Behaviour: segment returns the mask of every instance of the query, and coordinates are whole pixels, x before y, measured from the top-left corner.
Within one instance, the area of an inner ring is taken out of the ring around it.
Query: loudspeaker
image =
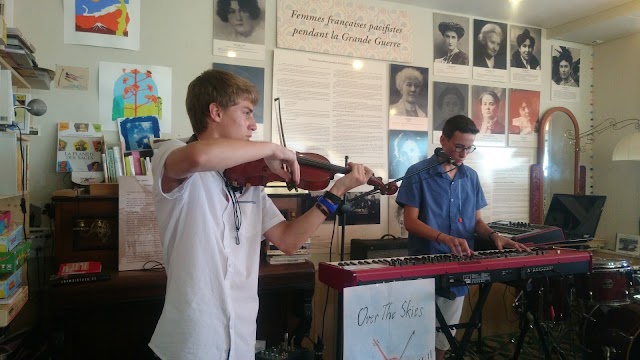
[[[390,235],[386,235],[379,239],[351,239],[351,260],[357,260],[394,257],[401,257],[408,256],[408,238],[397,238]]]

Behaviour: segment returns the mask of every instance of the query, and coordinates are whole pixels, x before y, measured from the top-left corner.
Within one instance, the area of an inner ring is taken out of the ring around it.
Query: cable
[[[165,268],[162,262],[157,261],[153,260],[152,260],[145,262],[143,265],[142,270],[151,271],[163,271],[166,269]]]
[[[326,316],[328,304],[328,299],[330,288],[331,287],[327,286],[327,290],[325,298],[325,303],[323,313],[323,315],[321,333],[321,339],[324,339],[324,333]],[[337,217],[335,217],[333,222],[332,229],[332,233],[330,242],[329,253],[329,262],[331,262],[332,258],[332,252],[333,244],[335,236],[337,220]]]

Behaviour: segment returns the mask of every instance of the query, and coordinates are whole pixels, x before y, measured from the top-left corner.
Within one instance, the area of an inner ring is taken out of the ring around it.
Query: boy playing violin
[[[186,105],[194,135],[188,143],[177,140],[166,141],[155,152],[153,159],[154,195],[167,275],[167,287],[164,308],[149,346],[162,359],[253,359],[254,353],[258,304],[257,287],[261,239],[265,238],[287,254],[293,253],[309,238],[330,213],[334,213],[341,196],[353,188],[366,183],[373,173],[370,169],[360,164],[350,164],[351,172],[337,180],[313,208],[293,221],[286,221],[261,186],[248,187],[237,193],[223,175],[225,169],[263,158],[272,171],[286,180],[300,181],[300,171],[295,152],[274,143],[262,141],[249,141],[257,127],[253,115],[253,108],[258,100],[257,88],[247,81],[227,72],[211,69],[204,72],[191,82],[187,90]]]

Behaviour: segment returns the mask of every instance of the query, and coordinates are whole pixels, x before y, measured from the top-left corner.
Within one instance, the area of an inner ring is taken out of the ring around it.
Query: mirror
[[[538,134],[537,164],[531,165],[530,194],[530,223],[543,224],[545,214],[553,194],[557,193],[574,194],[584,194],[584,170],[580,168],[579,162],[580,146],[578,135],[579,127],[576,119],[571,111],[563,107],[554,107],[546,112],[539,123]]]

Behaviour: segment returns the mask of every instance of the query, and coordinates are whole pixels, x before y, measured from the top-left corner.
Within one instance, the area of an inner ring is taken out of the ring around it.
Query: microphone
[[[15,106],[14,109],[19,108],[23,108],[27,110],[30,114],[36,116],[40,116],[45,114],[47,110],[47,106],[45,102],[43,100],[39,99],[33,99],[25,106]]]
[[[457,165],[456,161],[452,159],[449,155],[447,155],[441,147],[439,147],[434,150],[434,154],[439,158],[443,160],[444,163],[448,163],[452,165],[457,166]]]

